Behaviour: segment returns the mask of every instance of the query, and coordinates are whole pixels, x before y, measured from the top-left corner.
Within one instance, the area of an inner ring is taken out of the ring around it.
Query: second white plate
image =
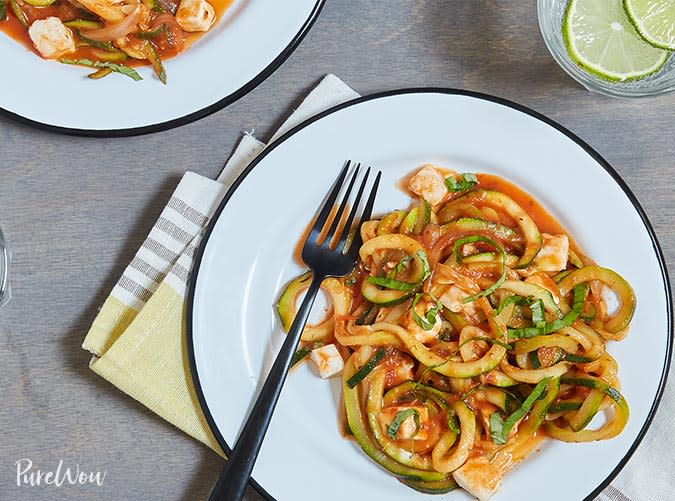
[[[215,26],[184,53],[165,62],[168,82],[165,86],[154,76],[150,67],[139,68],[143,81],[136,82],[118,74],[95,81],[86,78],[87,69],[44,60],[0,32],[0,61],[11,61],[11,71],[4,71],[0,83],[0,113],[28,124],[64,133],[100,136],[123,136],[159,131],[188,123],[213,113],[244,95],[264,80],[290,55],[314,22],[325,0],[295,0],[291,3],[272,0],[235,0]]]

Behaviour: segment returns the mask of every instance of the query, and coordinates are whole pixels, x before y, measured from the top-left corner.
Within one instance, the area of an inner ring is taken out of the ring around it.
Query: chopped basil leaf
[[[387,428],[387,435],[392,439],[396,439],[396,436],[400,427],[405,420],[412,416],[415,422],[416,427],[416,431],[419,431],[420,425],[420,421],[419,412],[415,409],[410,408],[398,412],[392,421]]]
[[[505,308],[511,304],[522,306],[526,306],[526,305],[530,304],[530,299],[522,296],[515,295],[511,295],[513,296],[508,296],[502,299],[496,311],[496,314],[499,315]]]
[[[489,421],[490,429],[490,434],[492,439],[494,443],[498,445],[502,445],[506,443],[505,436],[503,428],[504,424],[503,420],[499,412],[495,412],[490,415]]]
[[[527,338],[536,336],[549,334],[570,326],[580,315],[582,310],[585,297],[587,290],[587,286],[583,284],[575,286],[573,293],[573,308],[561,319],[556,319],[551,322],[544,322],[542,326],[529,327],[517,329],[508,328],[508,334],[509,338]]]
[[[506,255],[502,247],[495,241],[487,237],[479,235],[474,235],[458,239],[453,246],[453,251],[458,262],[461,262],[463,257],[461,254],[460,250],[463,245],[471,243],[480,242],[486,243],[495,248],[501,257],[502,270],[500,276],[496,282],[486,289],[474,295],[462,299],[462,303],[467,303],[472,302],[482,297],[487,296],[499,288],[505,281],[507,269],[506,264]]]
[[[418,325],[425,331],[431,330],[437,322],[437,317],[443,306],[433,295],[426,293],[417,293],[413,301],[411,308],[413,318]],[[416,310],[416,306],[423,295],[427,295],[435,304],[432,308],[425,313],[424,317],[421,317]]]
[[[93,61],[86,59],[80,59],[76,60],[64,58],[60,58],[58,61],[64,64],[77,65],[98,68],[108,68],[115,72],[122,74],[131,78],[136,81],[142,80],[142,78],[136,71],[129,67],[123,65],[102,61]]]
[[[550,377],[541,380],[535,387],[520,407],[504,420],[501,424],[501,428],[498,432],[492,428],[493,419],[491,414],[490,422],[491,430],[491,436],[494,442],[498,444],[506,443],[506,440],[513,426],[529,412],[534,403],[545,391],[551,379]]]
[[[398,273],[400,273],[411,260],[412,262],[413,256],[407,255],[396,265],[396,267],[390,271],[387,275],[387,278],[394,279]]]
[[[542,327],[545,325],[546,321],[544,314],[544,306],[543,301],[540,299],[531,304],[530,307],[532,315],[532,320],[533,324],[537,327]]]
[[[412,291],[416,289],[419,285],[400,281],[386,277],[376,277],[370,276],[366,278],[371,284],[389,289],[403,291]]]
[[[474,173],[464,173],[460,175],[459,179],[456,179],[453,175],[445,179],[445,183],[448,191],[453,192],[459,192],[468,190],[477,184],[478,184],[478,180]]]

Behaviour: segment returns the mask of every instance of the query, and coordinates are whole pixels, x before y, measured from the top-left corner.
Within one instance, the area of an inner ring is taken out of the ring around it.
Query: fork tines
[[[358,218],[357,216],[371,171],[369,166],[362,175],[360,163],[354,164],[347,160],[323,205],[308,237],[307,243],[313,242],[325,249],[329,249],[341,252],[354,248],[354,244],[361,239],[356,231],[362,222],[367,221],[371,216],[377,190],[381,176],[381,172],[377,172],[367,200]],[[362,178],[357,190],[355,197],[351,196],[359,176]],[[340,204],[336,208],[336,202],[341,192],[343,192]],[[345,189],[345,182],[350,170],[349,181]]]

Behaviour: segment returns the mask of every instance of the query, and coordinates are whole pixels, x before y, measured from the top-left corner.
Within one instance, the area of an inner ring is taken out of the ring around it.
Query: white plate
[[[631,419],[620,437],[598,443],[572,444],[551,441],[507,476],[494,501],[531,499],[532,492],[544,492],[550,500],[580,499],[598,493],[626,462],[648,426],[660,396],[670,357],[670,293],[662,256],[647,219],[631,192],[607,163],[585,143],[546,118],[517,105],[496,98],[450,90],[406,90],[360,99],[336,108],[296,128],[271,147],[244,173],[215,214],[198,256],[188,311],[188,340],[195,384],[210,425],[224,447],[234,442],[248,408],[283,336],[272,308],[284,283],[301,271],[292,259],[294,246],[346,159],[360,161],[384,171],[375,210],[383,212],[409,205],[408,197],[394,187],[397,180],[424,162],[433,162],[460,171],[495,173],[515,182],[542,202],[597,262],[619,271],[633,285],[639,301],[629,336],[622,343],[610,343],[609,349],[619,362],[622,390],[631,408]],[[252,476],[272,497],[282,501],[384,499],[394,501],[428,498],[404,486],[372,462],[353,442],[341,438],[338,431],[339,380],[320,380],[306,363],[288,379]],[[440,499],[470,499],[464,491],[453,491]]]
[[[184,53],[165,62],[168,84],[164,85],[154,76],[149,66],[138,69],[144,80],[136,82],[122,75],[112,75],[96,82],[86,78],[87,69],[43,60],[0,31],[0,61],[11,61],[11,71],[4,71],[0,83],[0,112],[17,120],[61,132],[87,135],[108,136],[132,135],[163,130],[188,123],[208,115],[235,101],[261,83],[290,55],[316,19],[325,0],[295,0],[291,3],[274,0],[235,0],[215,26]]]

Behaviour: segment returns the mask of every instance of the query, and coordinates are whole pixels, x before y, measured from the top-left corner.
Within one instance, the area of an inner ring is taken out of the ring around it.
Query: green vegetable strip
[[[117,51],[118,49],[110,42],[104,42],[90,39],[84,36],[78,31],[78,36],[81,42],[82,42],[86,45],[105,50],[112,51]]]
[[[503,421],[499,412],[495,412],[490,415],[489,423],[490,427],[490,434],[492,439],[494,443],[498,445],[502,445],[506,443],[505,436],[506,435],[503,430],[504,421]]]
[[[559,330],[563,328],[568,327],[579,317],[582,311],[584,301],[588,286],[583,284],[575,286],[573,293],[573,306],[570,312],[565,315],[562,319],[557,319],[551,322],[546,322],[541,326],[529,327],[517,329],[508,328],[508,334],[509,338],[527,338],[542,335],[546,335]]]
[[[375,320],[379,312],[379,307],[374,304],[370,304],[357,319],[355,322],[356,325],[371,325]]]
[[[566,402],[562,402],[555,404],[551,405],[548,411],[550,414],[561,412],[565,412],[577,410],[582,406],[582,402],[577,402],[570,401]]]
[[[470,189],[478,183],[477,177],[472,173],[461,173],[459,180],[452,176],[445,179],[445,183],[448,191],[453,192],[458,192],[465,191]]]
[[[26,15],[19,5],[16,0],[9,0],[11,9],[14,14],[22,25],[27,28],[28,26],[28,20]]]
[[[376,277],[370,276],[366,279],[371,284],[389,289],[403,291],[412,291],[416,289],[420,284],[413,284],[396,280],[391,278],[385,277]]]
[[[88,78],[93,79],[99,79],[104,77],[113,72],[110,68],[101,68],[95,72],[88,75]]]
[[[591,358],[578,355],[572,354],[567,353],[564,357],[564,360],[570,362],[575,363],[579,363],[583,364],[585,363],[589,363],[593,361]]]
[[[458,435],[460,434],[460,429],[459,420],[456,412],[451,408],[448,409],[447,425],[449,430]]]
[[[60,58],[58,61],[64,64],[77,65],[98,68],[108,68],[115,72],[122,74],[131,78],[136,81],[142,80],[142,77],[133,69],[123,65],[107,62],[93,61],[86,59],[80,59],[76,60],[64,58]]]
[[[420,429],[419,412],[415,409],[405,409],[397,413],[392,422],[388,425],[387,430],[387,435],[392,439],[396,439],[396,436],[400,427],[405,420],[411,416],[414,416],[416,430]]]
[[[476,235],[458,239],[453,246],[453,251],[458,262],[461,262],[462,258],[460,250],[463,245],[478,242],[483,242],[488,244],[497,250],[501,258],[502,268],[500,276],[496,282],[486,289],[474,295],[467,297],[462,300],[463,303],[468,303],[490,294],[499,288],[505,281],[507,269],[506,264],[506,255],[502,247],[495,241],[487,237],[480,235]]]
[[[413,256],[405,256],[386,277],[375,277],[371,276],[367,277],[367,281],[372,284],[381,287],[393,290],[397,290],[407,292],[411,292],[418,288],[421,283],[429,277],[430,273],[430,268],[426,255],[423,251],[419,251]],[[415,258],[418,258],[422,268],[422,274],[420,280],[412,283],[400,281],[395,279],[396,275],[404,269],[407,264]]]
[[[552,378],[548,377],[541,380],[536,386],[520,407],[520,408],[515,411],[501,423],[501,429],[497,432],[492,430],[492,423],[494,414],[490,417],[491,431],[491,435],[495,443],[501,443],[495,440],[495,435],[502,444],[506,442],[506,438],[514,425],[527,414],[535,402],[543,393]],[[501,416],[497,413],[500,420],[501,420]]]
[[[7,19],[7,12],[5,0],[0,0],[0,21],[3,21]]]
[[[163,84],[167,84],[167,78],[165,69],[154,47],[151,43],[146,41],[142,49],[143,52],[146,56],[150,62],[157,77]]]
[[[546,321],[544,314],[544,306],[542,300],[538,300],[533,303],[530,306],[532,317],[532,321],[535,326],[540,328],[545,325]]]
[[[387,278],[394,279],[395,279],[396,275],[402,271],[409,262],[413,260],[413,256],[407,255],[396,265],[396,266],[387,276]]]
[[[348,387],[352,389],[358,385],[384,358],[386,355],[386,348],[380,347],[369,359],[347,382]]]
[[[306,358],[313,350],[323,346],[323,341],[316,341],[309,344],[297,350],[292,358],[291,367],[293,367]]]
[[[530,300],[525,297],[516,295],[506,296],[508,297],[503,298],[498,307],[495,314],[498,315],[507,307],[512,304],[520,306],[526,306],[530,304]]]
[[[63,24],[68,27],[76,30],[83,29],[98,29],[102,27],[102,24],[98,22],[85,19],[75,19],[73,20],[64,22]]]
[[[139,31],[133,35],[137,37],[146,40],[155,38],[161,35],[166,29],[164,23],[154,30]]]
[[[426,331],[431,330],[436,323],[438,314],[443,307],[442,305],[433,295],[425,293],[417,293],[413,301],[411,309],[413,318],[420,327]],[[423,295],[428,295],[435,304],[436,305],[426,312],[425,316],[421,317],[416,310],[416,306]]]

